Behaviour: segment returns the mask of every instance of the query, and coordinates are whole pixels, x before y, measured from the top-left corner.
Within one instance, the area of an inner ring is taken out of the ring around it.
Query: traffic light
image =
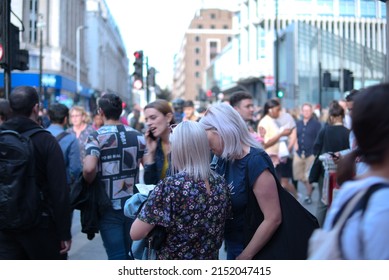
[[[276,97],[281,99],[282,98],[284,97],[285,93],[285,89],[281,88],[280,87],[276,93]]]
[[[6,50],[5,42],[6,30],[6,18],[7,20],[6,11],[6,1],[0,1],[0,64],[5,64],[6,62],[6,54],[5,56]]]
[[[19,50],[15,51],[14,56],[14,58],[12,62],[12,69],[15,69],[23,71],[28,70],[29,70],[29,54],[28,50],[22,49],[23,50]]]
[[[331,87],[331,73],[327,71],[326,70],[323,74],[323,83],[322,81],[323,87],[327,88]]]
[[[29,55],[28,51],[23,49],[22,51],[20,48],[20,42],[19,33],[20,31],[18,27],[12,24],[10,24],[10,34],[9,39],[10,37],[11,53],[10,51],[11,59],[11,70],[15,69],[24,71],[29,69],[28,63],[29,61]]]
[[[155,87],[156,83],[155,81],[155,77],[156,71],[154,67],[150,67],[147,74],[148,84],[149,86],[154,87]]]
[[[133,84],[134,88],[139,89],[143,88],[143,51],[135,51],[134,54],[135,60],[133,64],[134,68],[133,77]]]
[[[343,69],[342,71],[343,79],[343,90],[344,92],[352,90],[354,87],[354,81],[353,72],[347,69]]]

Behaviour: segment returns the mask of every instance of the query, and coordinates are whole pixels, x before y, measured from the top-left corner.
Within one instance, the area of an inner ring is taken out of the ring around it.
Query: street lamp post
[[[76,63],[77,63],[76,67],[77,71],[76,76],[77,74],[76,81],[76,91],[77,99],[81,89],[80,82],[80,33],[82,29],[87,28],[86,26],[82,25],[80,26],[78,26],[76,32]]]
[[[275,95],[276,97],[279,91],[279,43],[278,24],[278,0],[276,0],[275,3]]]
[[[41,14],[39,15],[40,19],[37,24],[37,26],[39,29],[39,37],[40,35],[39,42],[39,93],[41,100],[42,101],[43,101],[44,97],[42,89],[42,85],[43,67],[43,29],[46,25],[44,21],[43,22],[43,17]]]

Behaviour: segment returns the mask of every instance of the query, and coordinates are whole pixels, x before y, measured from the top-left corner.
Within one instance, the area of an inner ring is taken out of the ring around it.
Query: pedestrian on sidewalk
[[[229,105],[224,103],[220,103],[209,108],[203,117],[201,118],[200,123],[206,131],[211,150],[217,158],[216,162],[216,172],[224,176],[230,189],[232,203],[233,219],[227,221],[224,235],[227,252],[227,259],[252,259],[266,244],[272,237],[281,223],[281,211],[276,181],[273,175],[269,170],[273,170],[273,166],[269,166],[270,158],[262,149],[259,144],[251,135],[244,121],[237,111]],[[258,215],[263,215],[263,219],[247,246],[245,246],[245,223],[247,199],[249,194],[248,190],[253,190],[257,202],[261,211]]]
[[[175,127],[170,137],[171,145],[171,160],[172,174],[167,176],[159,182],[149,196],[143,208],[131,228],[131,237],[135,240],[143,239],[157,226],[162,226],[166,232],[166,237],[157,253],[157,259],[201,260],[208,259],[218,259],[219,251],[222,244],[226,219],[231,216],[231,204],[228,186],[223,177],[211,170],[209,164],[210,150],[206,133],[199,123],[189,120],[182,122]]]
[[[130,252],[131,240],[128,233],[131,226],[132,220],[124,215],[123,211],[123,207],[126,200],[133,195],[135,184],[139,182],[139,164],[142,160],[145,148],[145,142],[144,137],[141,133],[130,127],[121,123],[120,118],[122,111],[122,100],[115,94],[105,94],[98,101],[98,110],[104,121],[104,125],[96,131],[92,132],[87,139],[86,146],[86,155],[83,168],[83,174],[85,181],[91,184],[96,178],[104,184],[106,192],[111,202],[112,207],[103,214],[99,220],[99,228],[108,259],[113,260],[125,260],[130,258],[128,253]]]
[[[311,198],[313,189],[312,184],[308,182],[308,177],[309,171],[311,167],[315,157],[313,154],[313,146],[316,138],[321,128],[320,122],[314,117],[313,112],[313,108],[311,104],[306,103],[301,106],[302,119],[297,121],[296,126],[297,137],[297,141],[295,145],[295,152],[293,158],[293,175],[294,179],[303,183],[306,189],[307,196],[304,199],[304,203],[309,204],[313,203]]]

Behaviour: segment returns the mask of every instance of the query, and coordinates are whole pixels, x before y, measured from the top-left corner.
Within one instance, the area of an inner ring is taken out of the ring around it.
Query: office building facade
[[[232,39],[232,12],[226,10],[216,9],[200,9],[192,20],[185,34],[179,51],[175,57],[174,65],[173,96],[177,98],[181,98],[189,100],[197,100],[205,95],[205,69],[209,66],[211,62]]]
[[[12,88],[21,85],[28,85],[36,87],[40,94],[45,107],[54,102],[60,102],[70,107],[76,102],[90,111],[96,109],[96,98],[103,92],[115,92],[127,97],[129,93],[128,59],[118,30],[111,16],[104,0],[11,0],[11,22],[20,28],[20,48],[29,50],[29,71],[13,71],[11,76]],[[0,70],[0,88],[3,88],[3,74]]]
[[[386,34],[386,10],[385,3],[379,1],[361,0],[240,0],[239,9],[234,14],[233,28],[237,35],[231,43],[230,51],[216,58],[212,66],[213,70],[206,70],[213,73],[214,81],[221,85],[222,90],[228,92],[244,88],[248,89],[254,96],[258,105],[263,105],[266,99],[276,96],[275,89],[278,74],[278,84],[280,89],[284,91],[284,104],[288,107],[296,107],[305,101],[324,104],[331,98],[342,98],[344,92],[342,74],[344,69],[351,71],[353,75],[355,89],[383,81],[385,76],[385,60],[387,39]],[[338,87],[322,88],[323,76],[324,71],[332,72],[333,86],[339,83]],[[237,66],[231,67],[232,71],[218,65],[225,65],[224,55]],[[278,37],[278,49],[275,42]],[[274,66],[278,60],[278,67]],[[322,100],[318,100],[321,94]]]

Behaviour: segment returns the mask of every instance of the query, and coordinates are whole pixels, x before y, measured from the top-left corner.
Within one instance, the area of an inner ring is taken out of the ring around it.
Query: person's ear
[[[166,114],[167,122],[170,124],[173,118],[173,114],[172,113],[168,113]]]
[[[38,116],[39,116],[40,107],[38,102],[36,105],[35,103],[35,106],[33,108],[34,113]]]

